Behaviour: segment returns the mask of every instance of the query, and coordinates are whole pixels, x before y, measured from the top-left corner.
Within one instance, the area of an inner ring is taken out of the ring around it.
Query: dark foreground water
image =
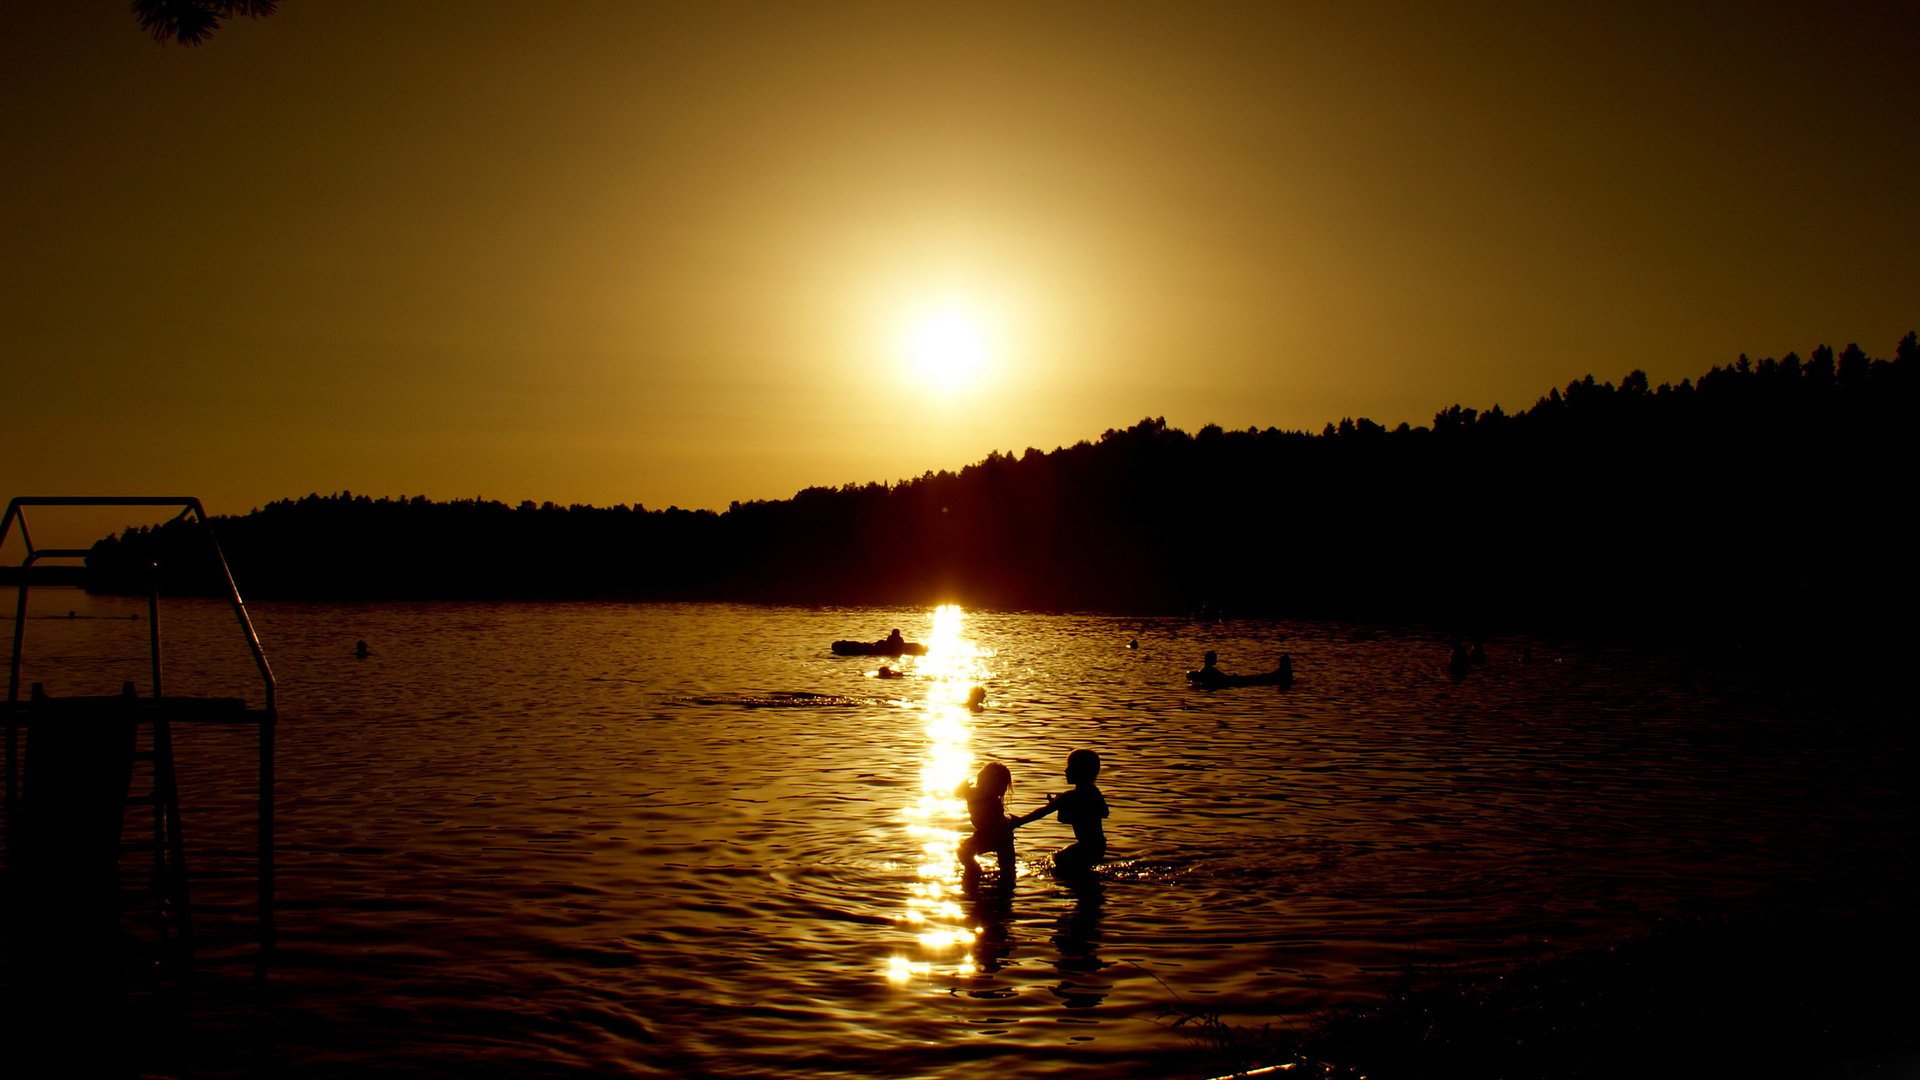
[[[1219,1069],[1176,1023],[1185,1008],[1246,1025],[1302,1023],[1319,1011],[1370,1000],[1410,964],[1480,965],[1637,935],[1662,918],[1913,895],[1913,712],[1780,673],[1698,670],[1665,655],[1501,639],[1464,679],[1447,674],[1448,643],[1417,629],[1263,621],[1218,624],[983,612],[616,605],[261,605],[252,611],[280,681],[279,948],[260,983],[251,979],[252,742],[244,731],[183,730],[177,751],[201,946],[195,976],[134,994],[154,1075],[635,1076],[1205,1076]],[[951,854],[965,815],[951,788],[989,759],[1011,766],[1016,812],[1061,789],[1065,755],[1083,746],[1102,753],[1112,849],[1097,883],[1054,882],[1045,855],[1070,835],[1052,819],[1022,828],[1019,875],[1009,888],[963,891]],[[143,605],[55,590],[40,592],[27,629],[28,676],[56,694],[103,693],[145,676]],[[225,608],[181,601],[166,608],[170,691],[257,694]],[[876,638],[894,626],[935,648],[893,680],[872,677],[880,661],[829,655],[832,638]],[[1181,674],[1213,648],[1227,670],[1258,671],[1290,652],[1297,685],[1192,691]],[[984,711],[961,704],[974,684],[989,691]]]

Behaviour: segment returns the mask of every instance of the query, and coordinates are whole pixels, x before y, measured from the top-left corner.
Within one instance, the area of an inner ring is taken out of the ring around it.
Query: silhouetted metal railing
[[[171,755],[169,725],[180,720],[255,725],[258,732],[258,929],[263,955],[272,949],[273,937],[274,865],[274,745],[277,714],[274,676],[200,499],[192,497],[86,496],[78,497],[17,497],[11,500],[0,523],[0,550],[17,524],[26,553],[15,571],[16,601],[5,715],[5,799],[9,864],[17,860],[20,811],[18,744],[20,726],[46,705],[41,694],[21,708],[21,676],[30,586],[34,584],[72,584],[77,580],[74,567],[48,561],[86,559],[89,550],[37,547],[32,540],[26,510],[35,507],[176,507],[180,510],[167,524],[190,520],[202,534],[263,685],[264,705],[256,710],[234,700],[181,698],[164,695],[157,586],[149,576],[148,631],[152,696],[136,714],[154,727],[156,739]],[[176,806],[170,847],[179,852]]]

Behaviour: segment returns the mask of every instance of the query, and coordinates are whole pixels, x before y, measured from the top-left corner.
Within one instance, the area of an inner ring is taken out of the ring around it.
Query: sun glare
[[[975,763],[970,744],[972,720],[982,706],[972,693],[989,676],[987,661],[993,654],[966,637],[966,614],[958,605],[941,605],[932,614],[932,624],[921,637],[927,651],[913,664],[913,673],[926,684],[927,694],[919,710],[905,715],[922,724],[926,743],[921,772],[921,790],[902,808],[909,835],[918,845],[919,855],[905,908],[895,920],[911,930],[916,948],[895,951],[887,958],[887,979],[898,987],[943,971],[963,978],[976,970],[976,947],[981,931],[969,918],[956,850],[969,812],[959,785],[972,775]],[[998,867],[1010,884],[1016,868]]]
[[[978,374],[985,363],[987,354],[986,334],[977,320],[956,309],[945,309],[926,316],[914,327],[908,346],[909,357],[920,375],[935,387],[950,390],[966,385]]]

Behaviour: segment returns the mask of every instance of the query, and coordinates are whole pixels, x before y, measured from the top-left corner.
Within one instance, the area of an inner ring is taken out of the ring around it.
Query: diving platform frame
[[[17,526],[26,553],[17,567],[6,567],[16,590],[4,727],[5,800],[8,877],[18,882],[27,860],[50,872],[84,877],[101,869],[99,858],[63,861],[64,853],[43,850],[47,845],[23,840],[38,801],[44,816],[91,818],[110,837],[114,866],[123,852],[150,850],[153,857],[148,893],[156,902],[155,923],[191,955],[191,923],[172,738],[174,724],[250,725],[257,732],[257,938],[263,962],[274,944],[274,751],[277,715],[274,676],[204,508],[196,497],[127,497],[15,497],[0,520],[0,549]],[[149,692],[143,696],[129,681],[118,695],[61,698],[48,695],[37,683],[23,702],[21,680],[31,585],[77,584],[84,570],[71,562],[87,558],[88,550],[36,547],[29,530],[28,510],[40,508],[147,507],[178,510],[167,525],[184,522],[204,535],[210,560],[261,681],[262,701],[257,707],[243,699],[181,696],[167,692],[164,680],[159,593],[154,573],[148,574],[147,617]],[[35,770],[34,756],[44,748],[50,760],[76,753],[122,760],[119,774],[77,782],[50,769]],[[129,844],[124,836],[126,811],[152,808],[151,838]],[[129,781],[144,762],[152,784],[144,792],[131,793]],[[28,731],[27,780],[23,790],[19,743],[23,730]]]

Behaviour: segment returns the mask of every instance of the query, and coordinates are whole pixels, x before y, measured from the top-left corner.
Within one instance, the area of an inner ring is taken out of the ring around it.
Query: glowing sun
[[[943,389],[953,389],[969,383],[979,373],[987,358],[986,334],[979,321],[956,309],[945,309],[929,314],[915,325],[908,341],[908,355],[920,375],[932,384]]]

